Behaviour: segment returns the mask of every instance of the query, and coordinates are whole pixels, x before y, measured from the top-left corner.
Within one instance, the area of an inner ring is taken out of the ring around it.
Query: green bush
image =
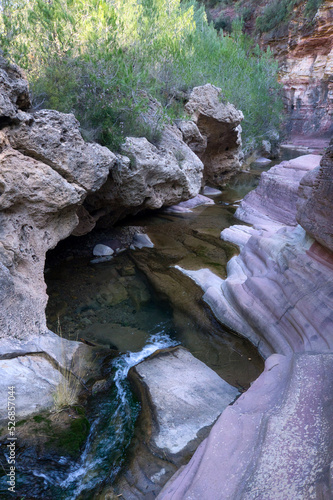
[[[284,22],[287,18],[291,8],[295,2],[292,0],[274,0],[273,2],[268,4],[256,21],[256,29],[260,32],[267,32],[275,28],[280,24]]]
[[[218,19],[214,22],[214,25],[215,29],[220,30],[220,29],[230,34],[232,31],[232,21],[230,17],[231,16],[224,16],[224,14],[221,14]]]
[[[62,0],[4,0],[0,23],[0,40],[4,53],[27,70],[36,107],[50,107],[65,112],[74,112],[81,124],[83,135],[89,140],[96,140],[114,150],[118,149],[126,135],[143,135],[156,142],[167,115],[174,118],[182,107],[181,96],[195,86],[211,83],[222,88],[225,97],[243,111],[245,118],[243,125],[245,139],[250,143],[261,140],[269,131],[279,126],[281,106],[280,88],[277,82],[277,66],[269,51],[263,52],[254,48],[242,32],[240,20],[232,24],[232,36],[221,36],[207,20],[204,8],[193,1],[168,0]],[[156,97],[163,105],[158,126],[152,129],[141,120],[148,103],[147,94]]]
[[[290,18],[293,10],[296,5],[300,4],[300,0],[274,0],[265,7],[261,15],[256,19],[256,30],[262,33],[271,31],[282,24],[287,22]],[[307,0],[304,10],[304,14],[307,20],[312,20],[321,4],[323,3],[323,0]]]
[[[306,17],[308,20],[312,20],[314,17],[320,6],[322,5],[323,1],[324,0],[308,0],[306,3],[305,10],[304,12]]]

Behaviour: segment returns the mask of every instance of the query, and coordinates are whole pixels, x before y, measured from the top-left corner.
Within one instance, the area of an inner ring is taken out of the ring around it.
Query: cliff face
[[[280,80],[283,85],[285,107],[288,117],[287,130],[290,135],[320,135],[330,136],[333,130],[332,120],[333,114],[333,0],[323,0],[317,9],[308,10],[310,3],[306,1],[287,1],[275,2],[271,0],[260,0],[256,2],[249,0],[243,0],[234,4],[220,3],[208,11],[217,27],[227,25],[233,19],[242,15],[245,22],[245,31],[258,42],[262,48],[270,47],[279,62],[280,70]],[[263,18],[274,5],[270,16],[266,15],[265,24],[259,32],[258,18]],[[284,18],[281,11],[285,5]],[[283,18],[278,22],[279,13]]]
[[[306,2],[302,2],[295,10],[294,18],[290,21],[286,30],[263,36],[260,42],[264,45],[269,44],[280,63],[280,77],[284,87],[285,106],[288,114],[288,132],[292,134],[319,135],[330,135],[333,129],[332,121],[333,115],[333,0],[326,0],[318,10],[311,23],[304,20],[304,10]]]

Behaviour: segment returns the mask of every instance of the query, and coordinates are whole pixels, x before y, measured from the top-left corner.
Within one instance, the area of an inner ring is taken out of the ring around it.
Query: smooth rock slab
[[[153,409],[154,419],[152,438],[153,444],[160,450],[173,456],[184,451],[190,443],[198,438],[198,433],[207,427],[211,426],[224,409],[238,396],[238,390],[230,385],[222,379],[213,371],[183,348],[179,347],[166,352],[162,352],[144,361],[135,367],[134,371],[138,378],[140,384],[144,386],[148,394],[150,405]]]
[[[279,223],[295,226],[297,225],[296,216],[296,206],[298,198],[298,189],[300,181],[305,174],[318,166],[322,156],[309,154],[288,161],[284,161],[280,164],[273,167],[268,171],[262,173],[258,187],[247,195],[242,202],[235,215],[238,218],[252,224],[260,224],[262,228],[265,223],[269,226],[272,220]]]
[[[333,354],[310,354],[284,356],[276,354],[267,359],[265,370],[245,394],[225,410],[214,426],[209,436],[200,446],[187,466],[180,471],[173,477],[158,496],[158,500],[260,500],[310,500],[332,498],[332,485],[330,479],[330,464],[332,459],[333,445],[332,437],[333,427]]]
[[[167,207],[164,211],[167,213],[183,213],[192,212],[192,209],[203,205],[211,205],[215,202],[206,196],[199,194],[193,198],[175,205],[174,205]]]
[[[52,407],[54,403],[53,394],[60,383],[65,384],[66,381],[60,371],[54,368],[51,363],[40,355],[24,356],[11,359],[0,360],[0,423],[5,424],[8,419],[7,403],[8,387],[15,386],[15,412],[17,420],[24,418],[26,416]]]

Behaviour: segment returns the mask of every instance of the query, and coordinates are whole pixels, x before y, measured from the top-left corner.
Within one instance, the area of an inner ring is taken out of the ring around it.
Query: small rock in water
[[[138,248],[140,249],[145,247],[152,248],[154,247],[154,245],[150,239],[149,236],[143,233],[138,233],[134,235],[132,243],[133,244],[129,247],[132,249]]]
[[[269,159],[264,157],[258,157],[257,159],[256,157],[255,163],[259,164],[264,165],[268,164],[272,162],[273,161]]]
[[[94,247],[93,251],[93,255],[97,257],[111,256],[114,253],[113,249],[108,246],[102,244],[98,244]]]
[[[222,193],[222,191],[215,188],[213,188],[209,186],[205,186],[203,189],[203,195],[207,196],[211,196],[218,195]]]
[[[200,194],[186,201],[182,202],[178,203],[180,204],[169,206],[163,210],[167,213],[185,213],[192,212],[192,209],[202,205],[210,205],[214,204],[214,201],[207,197]]]

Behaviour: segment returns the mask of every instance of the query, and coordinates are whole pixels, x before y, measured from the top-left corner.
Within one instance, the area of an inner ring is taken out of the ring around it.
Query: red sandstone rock
[[[308,233],[320,243],[329,249],[333,251],[333,216],[332,211],[333,189],[333,139],[328,148],[320,163],[320,166],[302,178],[298,192],[297,215],[297,220]]]
[[[285,161],[266,172],[262,173],[258,188],[252,191],[245,197],[235,215],[242,220],[254,224],[258,223],[262,225],[266,221],[269,226],[272,226],[272,221],[293,226],[297,225],[296,216],[296,206],[298,198],[298,189],[300,181],[306,173],[312,170],[319,165],[321,156],[317,155],[305,155],[289,161]]]
[[[203,298],[218,320],[250,339],[264,356],[277,352],[267,359],[265,371],[244,395],[223,412],[206,441],[202,443],[189,463],[173,477],[158,496],[158,500],[235,500],[263,500],[328,499],[333,497],[331,472],[333,447],[331,438],[333,415],[332,395],[333,385],[333,254],[307,235],[302,227],[284,226],[281,222],[295,224],[296,196],[300,173],[304,173],[304,156],[293,163],[300,168],[287,169],[283,163],[263,180],[256,192],[246,198],[241,207],[241,216],[257,223],[255,228],[236,226],[222,231],[222,238],[241,246],[240,254],[229,261],[226,281],[207,270],[181,271],[193,279],[205,292]],[[324,200],[319,220],[328,220],[332,212],[333,197],[326,194],[332,178],[326,176],[325,189],[321,190]],[[286,173],[289,180],[282,191],[283,182],[276,182],[276,174]],[[314,196],[313,219],[317,221],[318,199]],[[261,223],[261,210],[264,217]],[[326,158],[325,165],[331,161]]]
[[[333,449],[331,436],[333,431],[333,407],[332,402],[333,378],[333,354],[308,354],[284,356],[274,355],[267,360],[264,373],[253,383],[250,389],[231,406],[225,410],[213,428],[209,436],[199,447],[188,465],[177,473],[166,485],[158,496],[158,500],[232,500],[236,499],[247,500],[283,500],[331,498],[332,488],[330,477],[330,467]]]

